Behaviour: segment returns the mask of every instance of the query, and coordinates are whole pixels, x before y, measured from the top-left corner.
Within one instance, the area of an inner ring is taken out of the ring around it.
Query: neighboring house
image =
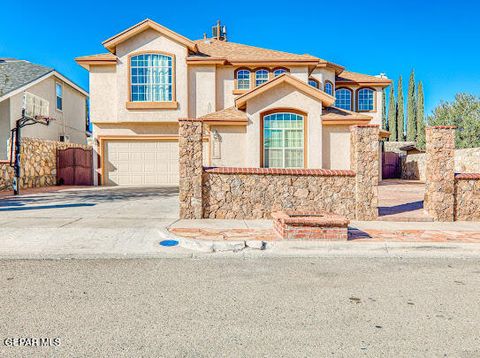
[[[82,144],[86,144],[87,131],[86,122],[86,101],[88,93],[70,80],[51,68],[31,63],[23,60],[0,58],[0,160],[6,160],[8,155],[7,142],[11,136],[10,131],[16,126],[16,121],[22,117],[25,93],[36,96],[48,101],[48,115],[56,119],[48,126],[35,125],[22,128],[22,136],[59,141],[68,141]]]
[[[80,57],[75,60],[90,72],[90,113],[99,161],[97,165],[100,182],[107,185],[121,185],[178,184],[178,118],[201,118],[207,125],[204,165],[243,167],[317,168],[345,169],[350,167],[350,141],[349,126],[353,124],[381,124],[382,90],[392,82],[383,76],[371,76],[347,71],[341,66],[310,55],[298,55],[228,42],[224,30],[219,24],[213,28],[214,37],[193,41],[147,19],[103,42],[109,53]]]

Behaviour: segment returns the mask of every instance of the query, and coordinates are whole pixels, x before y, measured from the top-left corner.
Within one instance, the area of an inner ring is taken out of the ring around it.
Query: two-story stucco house
[[[87,115],[86,102],[88,94],[85,90],[52,68],[32,63],[28,61],[10,58],[0,58],[0,160],[6,160],[9,154],[8,143],[11,136],[11,131],[16,125],[16,121],[22,117],[22,111],[25,106],[25,95],[43,99],[48,106],[46,115],[55,119],[48,127],[40,125],[29,126],[22,128],[22,136],[58,141],[68,141],[73,143],[86,144],[87,140]]]
[[[214,37],[193,41],[147,19],[106,40],[103,44],[109,53],[80,57],[75,60],[90,72],[91,119],[97,153],[99,183],[107,185],[178,185],[178,118],[200,118],[206,123],[204,164],[208,166],[346,169],[350,167],[349,149],[350,145],[349,125],[361,123],[381,124],[382,90],[391,83],[387,78],[366,75],[347,71],[341,66],[311,55],[299,55],[244,45],[227,41],[223,26],[214,27]]]

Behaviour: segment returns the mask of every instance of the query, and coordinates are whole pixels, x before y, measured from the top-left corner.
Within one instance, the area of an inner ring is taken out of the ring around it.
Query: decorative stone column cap
[[[178,122],[203,122],[203,120],[199,118],[178,118]]]
[[[429,126],[425,129],[455,129],[458,127],[454,125],[449,125],[451,126]]]

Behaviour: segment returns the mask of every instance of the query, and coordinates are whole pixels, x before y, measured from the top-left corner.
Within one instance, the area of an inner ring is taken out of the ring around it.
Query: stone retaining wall
[[[180,218],[185,219],[213,218],[242,219],[252,219],[269,218],[272,211],[287,210],[316,211],[320,210],[329,211],[360,220],[374,220],[378,215],[378,147],[379,125],[352,126],[352,166],[356,170],[292,169],[241,168],[202,168],[202,142],[203,122],[199,120],[179,120],[180,174]]]
[[[455,174],[455,166],[454,162],[455,154],[455,127],[447,126],[438,126],[436,127],[427,127],[426,132],[426,179],[425,208],[435,221],[480,221],[480,173],[471,173]]]
[[[231,219],[253,219],[270,218],[273,211],[287,210],[316,211],[321,210],[341,214],[353,219],[355,215],[355,175],[354,171],[326,170],[301,170],[250,168],[206,168],[203,175],[203,217],[208,218]]]
[[[21,167],[20,188],[33,188],[38,187],[51,186],[56,184],[56,150],[59,149],[73,148],[71,147],[89,149],[90,146],[73,143],[69,143],[26,137],[22,138],[21,153]],[[12,182],[14,175],[13,168],[9,166],[9,161],[2,161],[0,164],[0,190],[8,190],[12,188]]]
[[[426,171],[426,153],[416,153],[402,156],[402,179],[425,181],[426,177],[425,171]],[[455,172],[460,173],[480,173],[480,148],[467,148],[465,149],[455,149],[454,159],[455,167]]]
[[[462,221],[480,221],[480,174],[457,174],[455,177],[455,220]]]

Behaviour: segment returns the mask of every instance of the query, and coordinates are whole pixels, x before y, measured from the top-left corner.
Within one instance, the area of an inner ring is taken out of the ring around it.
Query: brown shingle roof
[[[234,107],[230,107],[225,109],[202,116],[200,119],[211,122],[221,122],[225,121],[232,122],[243,122],[248,123],[248,118],[245,112],[238,109]]]
[[[368,121],[372,119],[372,117],[368,115],[338,108],[336,107],[325,107],[322,112],[322,116],[321,116],[323,120],[343,120],[348,121],[355,120]]]
[[[217,58],[223,58],[230,62],[242,62],[273,61],[310,61],[317,62],[322,59],[306,54],[300,55],[279,51],[261,48],[237,43],[215,40],[217,39],[209,39],[207,40],[197,40],[195,43],[201,55]]]
[[[348,71],[344,70],[339,76],[336,76],[336,81],[344,84],[362,84],[366,83],[370,84],[387,85],[391,84],[391,80],[386,78],[381,78],[374,76],[353,72]]]

